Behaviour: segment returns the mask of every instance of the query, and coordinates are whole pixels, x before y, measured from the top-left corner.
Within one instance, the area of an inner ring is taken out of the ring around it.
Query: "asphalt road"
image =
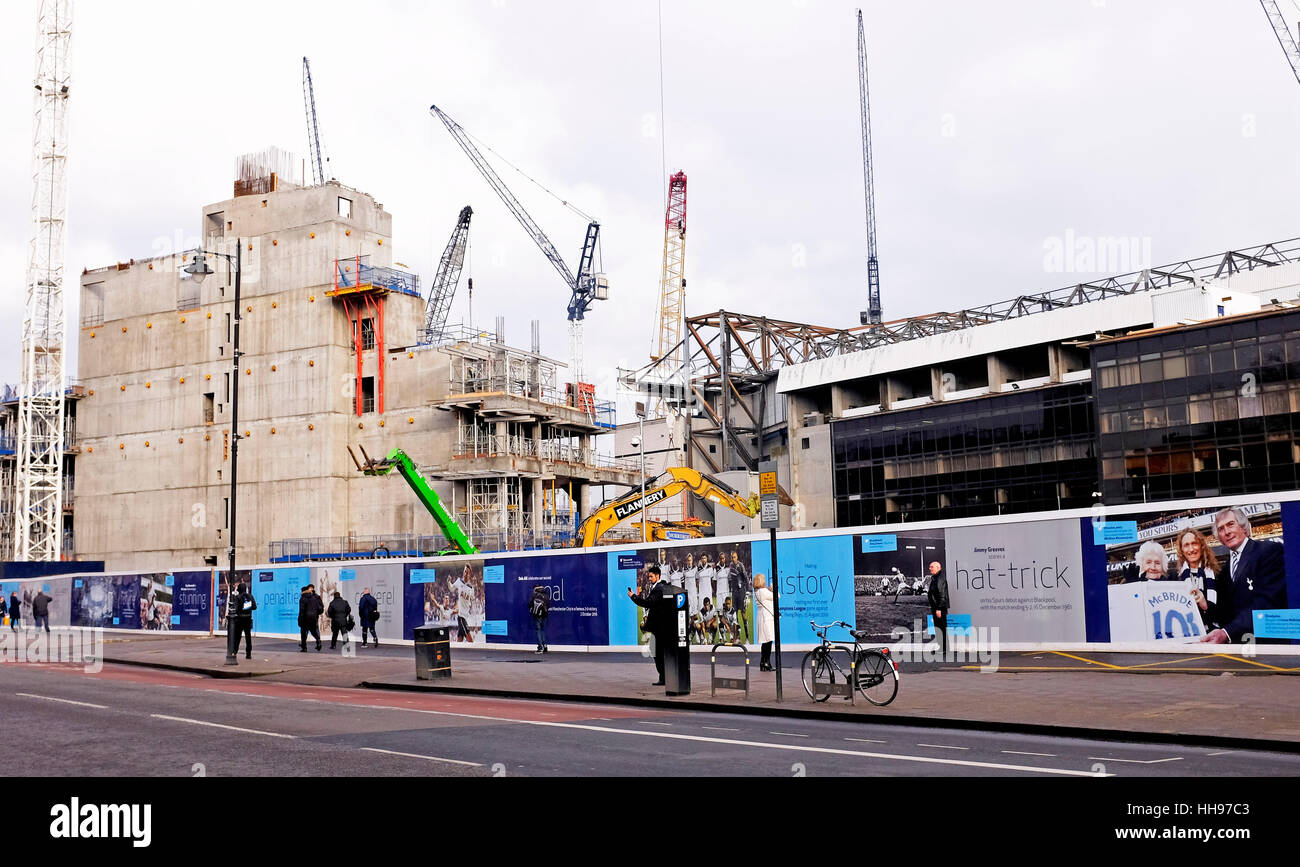
[[[7,775],[166,776],[622,776],[651,777],[742,776],[1085,776],[1300,775],[1300,756],[1251,751],[1039,737],[829,721],[449,695],[301,686],[252,680],[215,680],[196,675],[110,665],[93,675],[68,667],[5,665],[0,672],[0,709],[8,736],[30,748],[6,750]]]

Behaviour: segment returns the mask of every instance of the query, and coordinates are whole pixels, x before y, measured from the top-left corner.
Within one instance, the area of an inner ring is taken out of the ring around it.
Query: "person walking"
[[[947,641],[947,634],[946,625],[950,602],[946,577],[942,573],[942,565],[937,561],[929,563],[929,571],[931,578],[928,593],[928,600],[935,626],[936,632],[940,634],[941,646],[941,652],[946,655]]]
[[[41,589],[32,602],[33,617],[35,628],[39,630],[43,628],[46,633],[50,633],[49,622],[49,604],[53,599]]]
[[[378,647],[379,643],[375,627],[379,614],[378,603],[368,587],[363,589],[363,593],[358,604],[358,614],[362,635],[362,647],[367,647],[367,630],[374,639],[374,646]]]
[[[21,618],[21,603],[16,590],[11,593],[9,601],[9,614],[11,629],[15,632],[19,631]]]
[[[549,614],[550,595],[547,586],[539,584],[535,586],[529,605],[529,611],[535,623],[537,642],[536,654],[548,652],[548,648],[545,633],[545,624]]]
[[[654,645],[654,659],[659,679],[651,685],[660,686],[666,685],[664,674],[664,661],[666,645],[672,636],[672,624],[665,621],[660,610],[664,589],[660,581],[660,567],[656,564],[651,564],[646,571],[650,585],[645,594],[636,594],[632,588],[627,589],[628,597],[638,606],[648,609],[646,618],[642,626],[642,631],[651,635]]]
[[[765,576],[761,573],[756,573],[753,580],[756,615],[756,640],[761,646],[760,671],[774,671],[771,655],[774,638],[774,600],[772,591],[767,587]]]
[[[253,620],[253,613],[257,607],[256,601],[241,581],[236,587],[236,593],[227,606],[227,630],[233,637],[229,653],[232,660],[237,655],[242,635],[246,638],[246,658],[251,660],[252,641],[251,631]]]
[[[317,652],[321,650],[322,644],[319,627],[319,617],[323,610],[323,606],[312,585],[307,585],[302,588],[299,604],[298,624],[300,629],[300,652],[305,652],[307,648],[307,635],[314,637]]]
[[[350,642],[350,631],[352,627],[348,621],[352,620],[350,604],[342,598],[338,590],[334,590],[333,598],[328,608],[327,613],[331,623],[332,631],[331,646],[332,650],[336,648],[339,635],[342,634],[345,646]]]

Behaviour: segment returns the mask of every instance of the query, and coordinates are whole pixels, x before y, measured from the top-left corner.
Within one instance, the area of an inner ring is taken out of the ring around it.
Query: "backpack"
[[[547,615],[548,607],[548,599],[544,596],[539,596],[535,595],[531,603],[530,612],[535,619],[542,619]]]

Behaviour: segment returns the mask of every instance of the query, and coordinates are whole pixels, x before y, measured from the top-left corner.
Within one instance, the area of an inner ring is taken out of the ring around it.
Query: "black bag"
[[[355,622],[353,616],[349,614],[346,621],[345,626],[347,631],[352,631],[355,627]]]
[[[372,624],[377,622],[379,620],[380,614],[379,610],[375,609],[372,613]]]

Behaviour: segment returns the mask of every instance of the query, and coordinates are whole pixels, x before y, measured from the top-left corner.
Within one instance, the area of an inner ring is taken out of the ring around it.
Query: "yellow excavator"
[[[603,504],[580,525],[574,541],[575,547],[590,547],[597,544],[601,536],[617,524],[648,507],[689,489],[705,501],[726,507],[746,517],[753,517],[759,513],[760,501],[756,494],[745,496],[720,480],[694,469],[682,467],[667,468],[647,486],[644,492],[639,488]],[[700,538],[699,524],[669,527],[670,522],[651,522],[661,524],[652,535],[653,540],[664,540],[673,538],[668,532],[685,532],[684,538]]]

